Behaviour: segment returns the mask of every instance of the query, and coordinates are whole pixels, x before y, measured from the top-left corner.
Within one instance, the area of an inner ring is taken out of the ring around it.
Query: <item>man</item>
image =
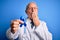
[[[39,21],[38,12],[38,8],[36,4],[37,3],[32,2],[28,4],[25,11],[28,16],[28,18],[26,20],[26,24],[27,24],[25,28],[24,25],[21,27],[19,26],[24,23],[23,21],[18,19],[11,21],[11,26],[7,31],[7,35],[8,39],[13,40],[13,39],[17,39],[18,37],[18,40],[52,40],[52,34],[49,32],[45,22],[40,20]],[[32,25],[33,23],[33,27]],[[24,33],[24,31],[25,31],[25,32]]]

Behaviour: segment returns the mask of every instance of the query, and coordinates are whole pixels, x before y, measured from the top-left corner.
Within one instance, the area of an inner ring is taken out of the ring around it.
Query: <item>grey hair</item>
[[[36,4],[35,2],[30,2],[26,7],[25,13],[31,3]]]

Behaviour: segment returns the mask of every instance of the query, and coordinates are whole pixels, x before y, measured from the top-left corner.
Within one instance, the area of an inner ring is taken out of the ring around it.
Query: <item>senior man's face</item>
[[[32,19],[32,14],[35,13],[36,13],[37,16],[38,12],[38,9],[36,4],[34,3],[30,3],[28,6],[27,10],[26,11],[29,18]]]

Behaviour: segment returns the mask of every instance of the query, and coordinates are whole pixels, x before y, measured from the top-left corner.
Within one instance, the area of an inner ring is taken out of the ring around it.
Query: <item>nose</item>
[[[32,12],[34,12],[34,8],[32,8]]]

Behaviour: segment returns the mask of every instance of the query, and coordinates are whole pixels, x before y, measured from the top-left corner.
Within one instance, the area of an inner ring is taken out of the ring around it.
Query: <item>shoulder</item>
[[[41,20],[40,19],[40,23],[43,25],[46,25],[46,22]]]
[[[48,29],[47,26],[46,22],[41,20],[40,22],[42,27]]]
[[[44,28],[44,30],[48,30],[48,29],[47,25],[45,21],[40,21],[41,23],[42,28]]]

